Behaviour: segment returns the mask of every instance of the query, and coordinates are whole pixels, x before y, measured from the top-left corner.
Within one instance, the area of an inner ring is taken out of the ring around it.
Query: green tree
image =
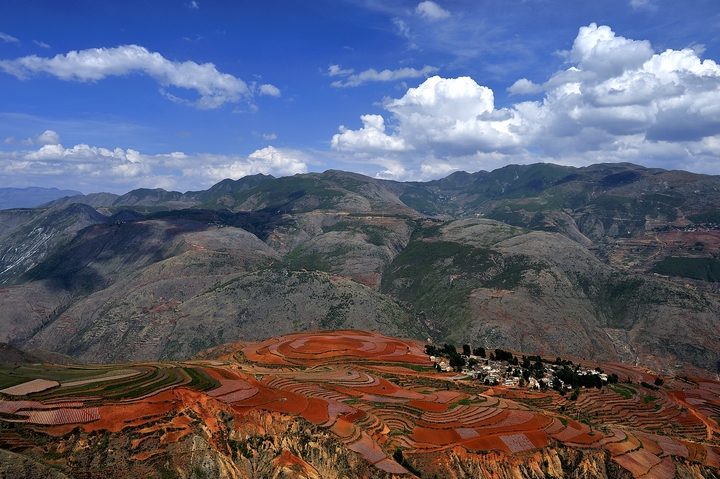
[[[449,357],[453,355],[458,354],[455,346],[451,344],[445,343],[442,348],[441,353]]]
[[[487,357],[486,356],[486,352],[484,348],[483,347],[473,348],[473,355],[483,358]]]
[[[580,389],[578,388],[576,388],[573,392],[569,399],[573,401],[576,401],[578,398],[580,394]]]
[[[435,345],[430,344],[426,344],[425,347],[425,353],[430,356],[438,356],[438,350]]]
[[[454,368],[456,372],[458,372],[462,371],[463,367],[465,366],[465,362],[463,358],[458,354],[456,352],[455,356],[450,357],[450,361],[449,362],[450,366]]]
[[[522,367],[525,369],[531,369],[531,363],[530,358],[529,358],[524,355],[522,357]]]
[[[538,356],[536,361],[533,366],[536,371],[543,371],[544,373],[544,365],[542,361],[539,356]]]

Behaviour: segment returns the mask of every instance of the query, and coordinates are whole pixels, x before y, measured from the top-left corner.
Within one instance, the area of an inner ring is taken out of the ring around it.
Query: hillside
[[[474,478],[629,478],[716,477],[720,471],[720,382],[691,376],[661,376],[636,366],[564,358],[526,357],[499,350],[480,351],[455,372],[439,372],[434,365],[443,365],[448,357],[429,357],[422,342],[385,336],[376,333],[346,330],[302,332],[261,341],[222,345],[183,362],[148,362],[65,367],[53,365],[0,366],[0,473],[17,477],[181,477],[254,478],[262,477],[315,478],[411,478],[415,477]],[[461,357],[453,346],[442,346],[442,354]]]
[[[86,195],[67,198],[32,210],[0,210],[0,340],[21,348],[52,350],[89,362],[180,359],[217,344],[237,340],[261,340],[269,336],[320,328],[360,328],[387,334],[511,349],[529,354],[561,355],[642,365],[667,373],[715,374],[720,371],[720,217],[720,177],[644,168],[629,164],[606,164],[580,168],[540,164],[508,166],[491,172],[455,173],[443,179],[424,183],[399,183],[333,170],[281,178],[259,175],[221,182],[206,191],[180,193],[161,190],[136,190],[121,196]]]
[[[40,358],[12,346],[6,343],[0,343],[0,363],[5,364],[30,363],[37,363],[42,362]]]

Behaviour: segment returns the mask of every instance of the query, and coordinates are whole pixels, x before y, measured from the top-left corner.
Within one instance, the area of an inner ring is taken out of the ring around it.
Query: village
[[[573,390],[577,391],[582,387],[588,388],[593,387],[600,389],[609,383],[617,383],[619,379],[616,374],[607,375],[600,367],[591,368],[558,358],[553,361],[537,356],[527,356],[523,355],[519,358],[508,352],[501,349],[496,349],[488,354],[484,348],[472,348],[468,345],[463,345],[461,354],[453,345],[446,344],[440,347],[427,343],[424,350],[438,371],[459,374],[452,379],[473,379],[478,380],[489,386],[499,386],[537,390],[553,389],[563,394]]]

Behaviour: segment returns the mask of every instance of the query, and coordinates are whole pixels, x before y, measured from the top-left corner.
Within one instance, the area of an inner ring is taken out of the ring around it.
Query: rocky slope
[[[57,479],[69,477],[122,478],[254,479],[267,478],[301,479],[349,479],[356,478],[381,479],[423,477],[408,473],[394,474],[375,468],[325,429],[283,414],[255,412],[240,416],[226,408],[210,406],[198,397],[185,393],[179,397],[183,405],[152,428],[161,430],[163,423],[169,428],[177,418],[190,417],[193,432],[157,451],[153,450],[153,442],[163,443],[163,438],[147,439],[142,447],[131,448],[143,435],[126,430],[89,434],[69,433],[54,439],[50,448],[61,460],[51,462],[68,464],[72,477],[29,457],[0,449],[0,472],[9,477],[23,477],[29,479]],[[632,479],[633,475],[612,462],[609,454],[597,451],[585,451],[562,447],[547,448],[532,454],[509,455],[498,453],[470,453],[461,447],[434,453],[406,454],[406,459],[418,470],[448,479],[513,479],[519,477],[531,479]],[[678,478],[713,477],[714,469],[680,462]],[[207,416],[214,413],[227,418],[227,422],[209,422]],[[144,451],[153,452],[146,460]],[[231,449],[234,444],[241,445],[239,449]]]
[[[9,282],[36,266],[46,259],[53,250],[69,244],[77,232],[91,225],[108,223],[108,219],[89,206],[78,204],[71,204],[67,206],[33,210],[0,210],[0,261],[0,281]],[[28,280],[35,279],[28,276]]]
[[[720,302],[716,296],[702,293],[651,277],[622,274],[599,260],[580,244],[560,234],[523,230],[489,220],[473,219],[444,223],[433,236],[419,239],[401,253],[387,270],[381,290],[405,302],[409,310],[443,337],[459,343],[470,342],[488,347],[501,343],[512,349],[552,354],[554,350],[561,354],[650,365],[663,369],[673,368],[677,359],[713,369],[718,359],[712,343],[717,337]]]

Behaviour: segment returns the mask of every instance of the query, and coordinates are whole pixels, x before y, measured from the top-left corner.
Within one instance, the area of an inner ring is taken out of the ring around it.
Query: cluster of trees
[[[431,356],[448,356],[452,354],[458,354],[456,348],[452,345],[445,343],[441,348],[432,344],[425,344],[425,353]]]
[[[456,346],[446,343],[441,347],[430,344],[425,345],[425,353],[431,356],[442,356],[448,358],[450,366],[459,373],[465,365],[465,359],[457,351]],[[467,344],[462,345],[463,354],[466,358],[472,355],[484,358],[486,357],[486,352],[483,347],[473,348]],[[469,360],[468,365],[471,367],[478,364],[477,360],[473,358]]]
[[[486,356],[486,352],[484,348],[482,347],[473,348],[471,349],[470,345],[466,344],[462,345],[463,350],[463,354],[468,357],[472,355],[475,356],[483,358],[487,357]]]
[[[552,386],[554,390],[561,391],[563,382],[566,385],[570,385],[575,389],[582,387],[594,387],[601,389],[603,385],[603,382],[599,374],[579,374],[567,365],[563,365],[562,369],[555,370]],[[608,383],[617,383],[619,379],[617,375],[613,373],[608,378]]]
[[[572,361],[557,358],[552,364],[559,367],[555,370],[551,387],[564,394],[565,390],[563,386],[571,386],[574,391],[572,399],[576,399],[581,387],[591,387],[602,388],[603,382],[599,374],[581,374],[575,369]],[[496,349],[488,356],[491,361],[504,361],[512,365],[521,366],[511,372],[516,376],[522,376],[522,384],[527,383],[532,376],[539,380],[545,376],[545,363],[540,356],[522,356],[521,361],[510,352],[500,349]],[[440,356],[448,358],[450,366],[459,373],[465,365],[465,358],[472,356],[486,358],[486,350],[481,347],[473,349],[465,343],[462,347],[463,354],[459,354],[455,346],[451,344],[446,343],[441,347],[430,344],[425,345],[425,353],[431,356]],[[617,383],[619,379],[616,374],[611,374],[608,378],[608,383]],[[651,388],[662,385],[662,380],[658,378],[655,386],[643,383],[642,385]],[[478,364],[477,359],[473,358],[468,361],[468,365],[472,367]],[[603,373],[600,369],[596,368],[597,373]],[[543,388],[544,383],[540,382]]]
[[[654,386],[644,381],[641,382],[640,385],[646,388],[653,390],[658,390],[660,385],[661,387],[664,383],[664,380],[658,377],[659,378],[655,378],[654,382]]]
[[[527,382],[532,374],[536,379],[541,379],[545,373],[545,367],[542,360],[539,356],[534,356],[527,357],[523,355],[522,358],[522,367],[524,368],[523,375],[524,378]]]
[[[455,346],[451,344],[446,343],[441,347],[430,344],[425,344],[425,353],[431,356],[441,356],[451,358],[458,354]],[[511,353],[497,348],[494,353],[490,353],[489,360],[506,361],[511,364],[516,365],[520,364],[519,360]],[[462,346],[462,355],[467,357],[474,356],[486,359],[487,355],[485,348],[482,347],[472,348],[467,343]],[[541,362],[538,355],[536,361]],[[525,360],[525,355],[522,359]],[[533,359],[532,355],[530,358]]]
[[[505,351],[501,349],[496,349],[495,352],[490,354],[490,360],[505,361],[509,363],[514,365],[518,365],[519,363],[518,359],[509,352]]]
[[[449,358],[449,364],[455,371],[460,372],[465,365],[465,361],[454,346],[446,343],[440,348],[430,344],[425,346],[425,353],[431,356],[441,356]]]

